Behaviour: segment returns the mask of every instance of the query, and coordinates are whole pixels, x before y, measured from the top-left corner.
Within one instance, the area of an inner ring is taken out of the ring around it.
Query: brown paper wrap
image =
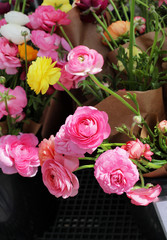
[[[165,164],[165,165],[158,169],[148,173],[142,175],[145,177],[152,178],[167,177],[167,164]]]

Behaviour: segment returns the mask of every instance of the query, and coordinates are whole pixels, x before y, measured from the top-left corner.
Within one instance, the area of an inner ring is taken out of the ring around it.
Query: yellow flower
[[[140,49],[134,46],[133,47],[133,56],[139,57],[139,54],[143,53],[142,52]],[[122,62],[120,60],[119,62],[118,60],[117,65],[119,69],[119,71],[123,71],[124,70],[124,66]],[[127,53],[127,57],[129,58],[129,49],[127,48],[125,48],[125,53]],[[133,64],[134,69],[135,69],[137,65],[136,61],[134,61]]]
[[[43,3],[40,5],[46,5],[44,6],[49,5],[50,5],[56,8],[58,8],[62,11],[67,12],[72,9],[72,7],[69,1],[70,0],[43,0]]]
[[[37,61],[33,61],[28,70],[27,78],[27,82],[31,89],[35,91],[36,94],[40,94],[39,93],[45,94],[47,91],[49,87],[49,85],[53,85],[58,82],[61,75],[61,69],[56,67],[55,66],[56,62],[52,63],[52,59],[50,58],[43,57],[39,57],[35,60]]]
[[[28,45],[26,45],[27,53],[27,61],[31,61],[36,59],[37,57],[38,50],[34,49],[32,46]],[[20,57],[24,60],[25,60],[25,45],[24,43],[20,45],[18,45],[18,49]]]

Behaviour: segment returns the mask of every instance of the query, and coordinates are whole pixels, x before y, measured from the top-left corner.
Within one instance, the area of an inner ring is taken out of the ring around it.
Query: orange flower
[[[35,49],[31,46],[30,45],[26,45],[27,53],[27,61],[31,61],[36,59],[37,57],[38,50]],[[18,49],[20,57],[25,60],[25,45],[24,43],[20,45],[18,45]]]
[[[120,37],[129,32],[130,30],[130,22],[126,21],[117,21],[113,23],[107,28],[113,39],[116,40]],[[111,41],[107,33],[105,31],[104,33],[105,37],[110,41]]]

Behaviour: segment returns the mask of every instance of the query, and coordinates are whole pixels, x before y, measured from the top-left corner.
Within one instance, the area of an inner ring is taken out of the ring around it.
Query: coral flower
[[[61,74],[60,71],[62,69],[55,67],[56,62],[52,63],[52,59],[50,58],[42,57],[38,57],[36,61],[33,61],[29,68],[27,76],[27,81],[32,90],[34,90],[38,95],[41,91],[42,94],[45,94],[47,91],[49,87],[49,85],[53,85],[58,82],[59,79]]]
[[[120,37],[121,37],[126,34],[129,33],[130,29],[130,22],[126,21],[117,21],[113,23],[107,28],[110,34],[114,40],[116,40]],[[107,33],[105,31],[104,33],[105,37],[110,41],[110,39]]]
[[[32,46],[28,45],[26,45],[27,55],[27,60],[30,61],[35,60],[37,57],[38,50],[34,49]],[[25,45],[24,43],[20,45],[18,45],[18,49],[20,57],[24,60],[25,60]]]

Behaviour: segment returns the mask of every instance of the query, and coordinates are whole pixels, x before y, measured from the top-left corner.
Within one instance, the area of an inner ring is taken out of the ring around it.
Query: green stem
[[[110,12],[110,9],[108,7],[106,8],[110,15],[112,19],[112,21],[116,21],[115,17],[112,12],[111,10]]]
[[[133,71],[133,54],[134,38],[135,40],[134,35],[134,18],[135,4],[135,0],[131,0],[131,8],[130,15],[131,13],[130,18],[130,32],[129,47],[129,78],[130,82],[133,82],[132,86],[133,84],[134,86]],[[132,88],[133,90],[133,85]]]
[[[55,30],[56,25],[53,25],[51,30],[50,35],[54,35],[53,34]]]
[[[103,100],[101,98],[96,92],[90,85],[86,83],[86,88],[89,89],[90,92],[95,96],[98,101],[99,101]]]
[[[142,122],[145,127],[147,130],[150,136],[154,139],[155,138],[154,134],[151,129],[150,129],[148,125],[144,119],[142,119]]]
[[[141,170],[146,173],[149,171],[136,160],[132,159],[130,160]]]
[[[145,185],[144,178],[141,171],[139,169],[139,173],[141,182],[141,186],[143,189]]]
[[[145,12],[146,16],[145,15],[146,21],[146,32],[149,32],[149,21],[148,14],[148,10],[149,9],[145,8]],[[146,0],[146,4],[148,7],[148,0]]]
[[[57,84],[61,86],[69,95],[76,103],[78,106],[82,106],[82,105],[75,97],[62,83],[58,81]]]
[[[7,95],[4,99],[6,111],[8,112],[7,119],[8,130],[8,134],[11,134],[12,133],[12,129],[11,124],[12,126],[11,120],[11,116],[10,116],[8,107],[7,102]]]
[[[115,147],[119,146],[122,146],[126,144],[124,143],[103,143],[99,146],[105,145],[104,146],[110,147],[108,146],[117,146]]]
[[[102,36],[108,45],[111,51],[115,50],[114,49],[104,34],[105,33],[101,33]]]
[[[140,162],[141,163],[147,167],[153,169],[157,169],[161,167],[161,165],[158,165],[151,162],[149,162],[143,159],[141,159]]]
[[[82,157],[84,158],[79,158],[79,160],[89,160],[96,161],[96,159],[92,157]]]
[[[90,74],[89,75],[91,78],[95,83],[96,84],[102,89],[107,92],[111,95],[115,97],[116,98],[121,102],[127,107],[136,115],[138,115],[138,112],[126,101],[120,96],[116,93],[110,89],[105,86],[100,82],[98,80],[95,76],[96,75]]]
[[[126,20],[129,22],[129,18],[127,12],[123,3],[122,0],[121,1],[121,6],[123,10]]]
[[[94,168],[94,164],[90,164],[92,165],[84,165],[77,168],[74,172],[79,170],[91,168]]]
[[[23,0],[22,11],[22,13],[24,13],[26,4],[26,0]]]
[[[122,19],[118,11],[116,6],[112,0],[109,0],[109,1],[113,7],[116,13],[119,20],[122,21]]]
[[[142,5],[146,8],[149,8],[148,4],[146,4],[142,1],[138,0],[136,0],[136,2]]]
[[[71,48],[72,50],[73,48],[73,46],[67,35],[64,30],[62,26],[59,26],[60,29],[64,37],[67,41],[69,44]]]
[[[108,35],[111,40],[115,46],[117,49],[118,47],[118,46],[116,42],[113,38],[109,32],[107,28],[96,14],[95,12],[92,12],[92,14],[100,25],[101,25]]]

